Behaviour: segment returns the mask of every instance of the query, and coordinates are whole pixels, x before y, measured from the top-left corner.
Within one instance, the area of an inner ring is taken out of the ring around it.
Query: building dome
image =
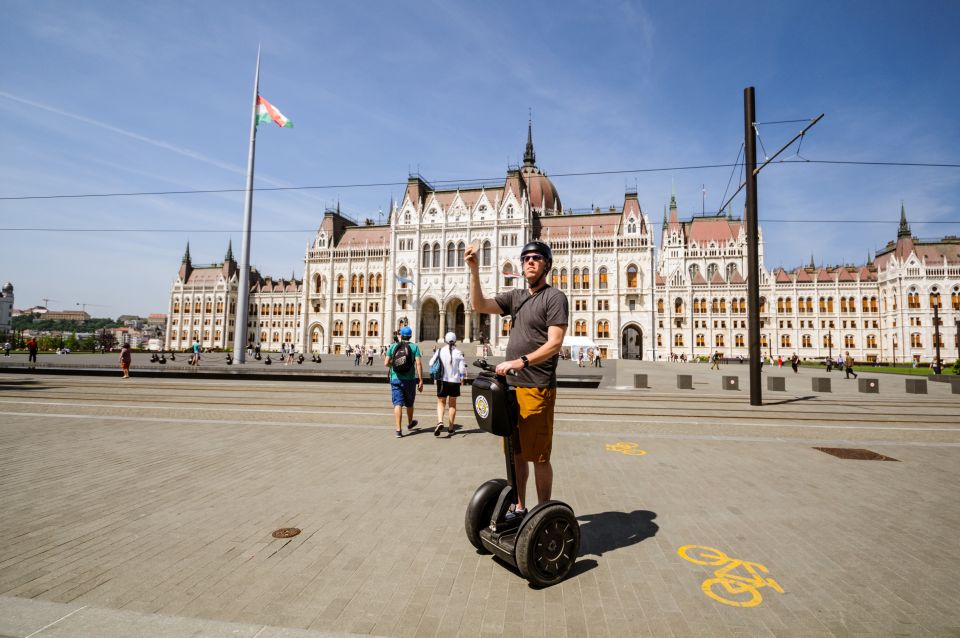
[[[535,166],[527,164],[521,171],[526,187],[531,207],[542,212],[562,210],[562,205],[556,188],[550,179]]]
[[[14,290],[14,285],[10,282],[6,282],[2,288],[2,292],[6,295],[12,294]]]

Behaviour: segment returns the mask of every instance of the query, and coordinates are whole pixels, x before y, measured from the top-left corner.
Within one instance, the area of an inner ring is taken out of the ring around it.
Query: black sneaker
[[[526,507],[522,509],[516,509],[507,513],[505,517],[506,520],[512,520],[516,518],[520,518],[524,517],[527,513]]]
[[[402,431],[400,430],[395,430],[395,438],[402,438],[403,436]]]
[[[412,429],[418,425],[418,420],[415,419],[409,423],[407,427],[409,428],[407,429]]]

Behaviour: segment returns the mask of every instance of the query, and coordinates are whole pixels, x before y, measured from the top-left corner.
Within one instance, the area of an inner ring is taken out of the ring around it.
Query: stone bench
[[[634,374],[634,389],[645,389],[649,388],[648,383],[648,374]]]
[[[724,390],[739,390],[739,376],[722,376],[722,382]]]
[[[812,389],[814,392],[818,392],[831,393],[831,379],[823,377],[812,377]]]
[[[909,378],[905,380],[905,386],[907,394],[927,394],[927,379],[917,379]]]
[[[879,383],[878,379],[872,378],[863,378],[858,380],[858,391],[861,393],[879,393]]]
[[[786,391],[785,384],[785,377],[771,377],[767,377],[767,387],[768,391]]]
[[[677,389],[693,389],[692,375],[678,374],[677,377]]]

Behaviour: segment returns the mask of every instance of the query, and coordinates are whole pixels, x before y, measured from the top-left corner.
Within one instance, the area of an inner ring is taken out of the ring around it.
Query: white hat
[[[449,344],[452,344],[456,342],[456,336],[454,332],[447,332],[444,338],[444,341]]]

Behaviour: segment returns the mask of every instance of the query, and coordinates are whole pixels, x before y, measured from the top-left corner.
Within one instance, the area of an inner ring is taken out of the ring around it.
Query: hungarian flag
[[[292,128],[294,124],[277,109],[263,97],[258,95],[257,100],[257,124],[271,120],[281,127],[288,128]]]

